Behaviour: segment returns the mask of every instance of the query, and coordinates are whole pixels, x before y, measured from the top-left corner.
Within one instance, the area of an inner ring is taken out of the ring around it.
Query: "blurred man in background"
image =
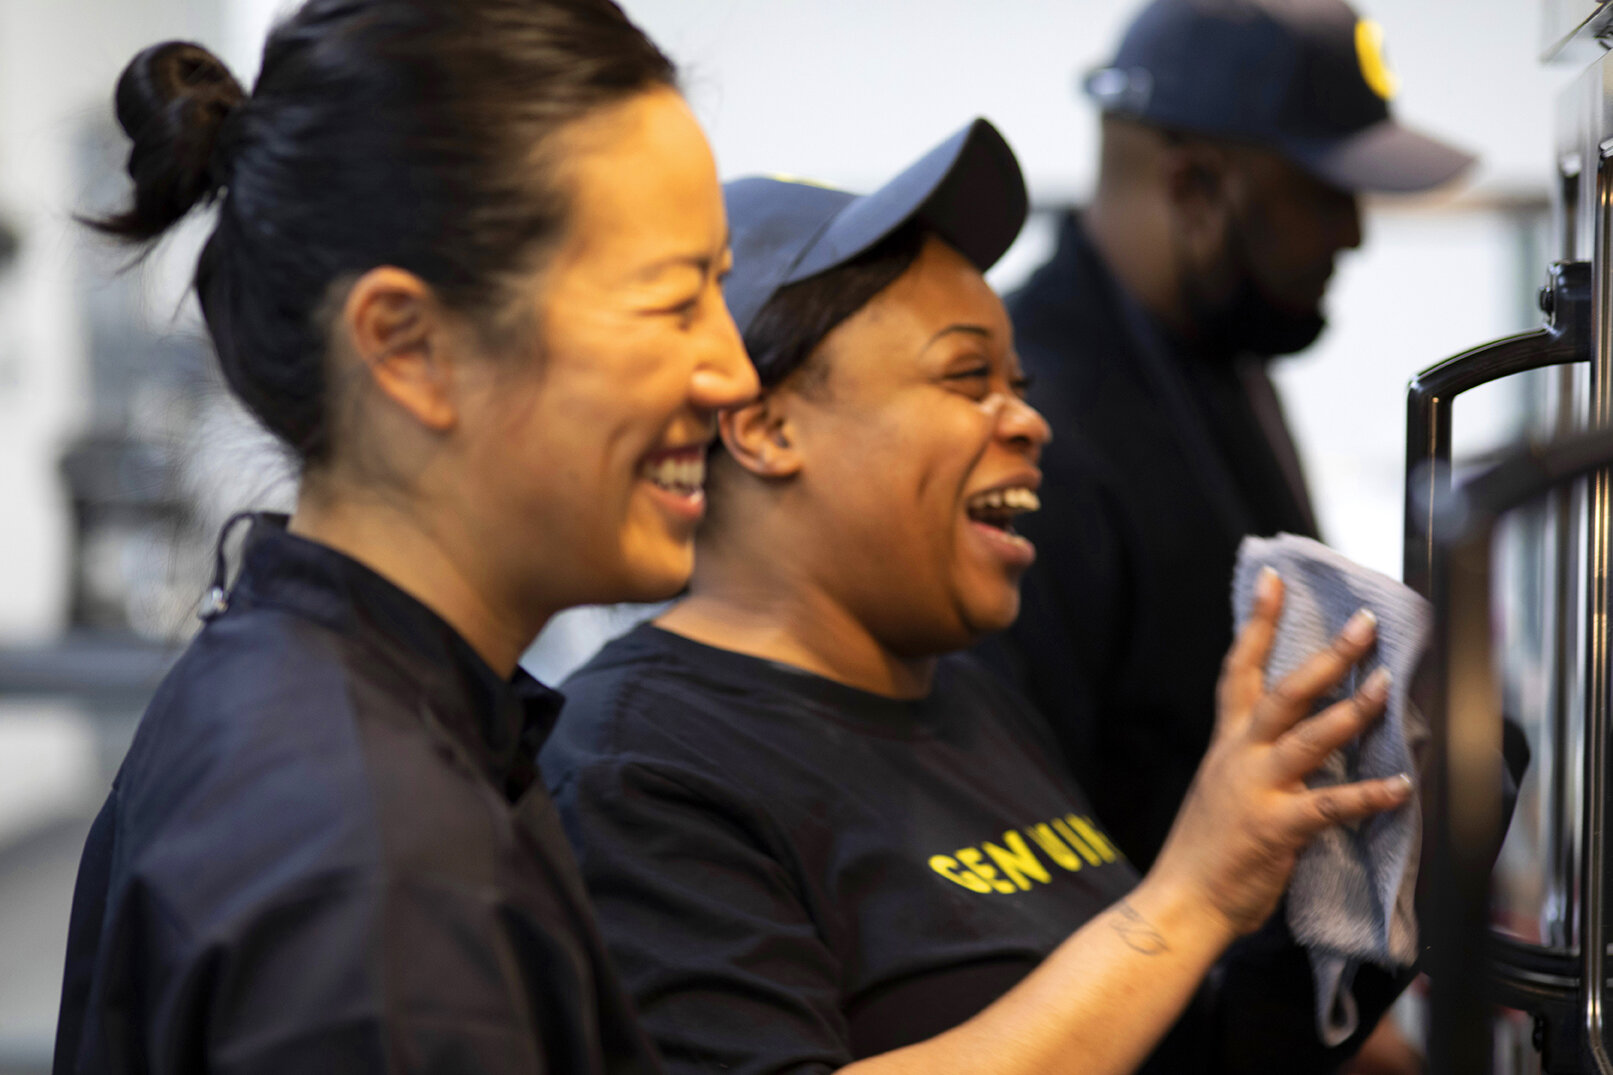
[[[1053,723],[1072,768],[1127,855],[1143,870],[1153,861],[1211,734],[1218,665],[1231,637],[1228,591],[1237,545],[1245,534],[1318,534],[1301,467],[1266,370],[1272,357],[1305,349],[1324,328],[1323,299],[1338,254],[1362,241],[1357,195],[1363,191],[1421,191],[1446,182],[1473,162],[1469,155],[1395,123],[1387,106],[1396,82],[1384,61],[1381,29],[1339,0],[1155,0],[1130,24],[1112,64],[1088,75],[1084,86],[1103,111],[1099,173],[1092,205],[1062,221],[1056,253],[1008,303],[1025,369],[1037,379],[1031,397],[1053,426],[1040,512],[1024,517],[1024,531],[1044,553],[1026,581],[1024,609],[1005,645],[1014,670]]]

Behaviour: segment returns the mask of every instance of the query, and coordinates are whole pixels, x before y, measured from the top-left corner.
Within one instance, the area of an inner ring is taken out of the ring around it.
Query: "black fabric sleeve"
[[[840,1007],[840,969],[779,849],[786,845],[766,818],[735,799],[735,794],[689,770],[604,759],[580,766],[553,790],[616,966],[670,1072],[815,1073],[832,1071],[852,1062],[848,1028]]]

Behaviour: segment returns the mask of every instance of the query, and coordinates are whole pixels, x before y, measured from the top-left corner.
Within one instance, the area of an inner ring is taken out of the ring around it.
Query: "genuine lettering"
[[[965,889],[982,894],[1010,894],[1028,891],[1040,885],[1053,883],[1059,872],[1076,872],[1088,867],[1101,867],[1121,860],[1121,853],[1091,818],[1070,814],[1003,832],[999,840],[984,840],[980,845],[960,848],[948,854],[935,854],[927,862],[932,871]]]

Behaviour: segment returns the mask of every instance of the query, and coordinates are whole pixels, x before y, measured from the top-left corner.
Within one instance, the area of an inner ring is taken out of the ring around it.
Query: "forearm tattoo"
[[[1111,927],[1125,944],[1134,951],[1144,955],[1152,956],[1168,951],[1169,946],[1164,937],[1149,921],[1131,907],[1127,901],[1121,900],[1112,909]]]

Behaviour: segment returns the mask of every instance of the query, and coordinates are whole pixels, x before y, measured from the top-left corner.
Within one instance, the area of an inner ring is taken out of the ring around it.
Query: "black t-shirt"
[[[707,646],[647,624],[611,644],[566,682],[567,705],[540,758],[618,967],[671,1071],[819,1072],[933,1036],[971,1017],[1017,982],[1075,930],[1137,882],[1064,770],[1055,745],[1022,699],[968,657],[944,658],[927,698],[907,702],[874,695],[780,664]]]
[[[628,1073],[661,1069],[606,958],[573,859],[531,759],[553,722],[560,698],[523,673],[503,681],[445,621],[384,579],[338,552],[285,533],[282,520],[264,517],[254,526],[227,610],[203,630],[158,690],[88,838],[74,895],[54,1071],[58,1072],[283,1072]]]

